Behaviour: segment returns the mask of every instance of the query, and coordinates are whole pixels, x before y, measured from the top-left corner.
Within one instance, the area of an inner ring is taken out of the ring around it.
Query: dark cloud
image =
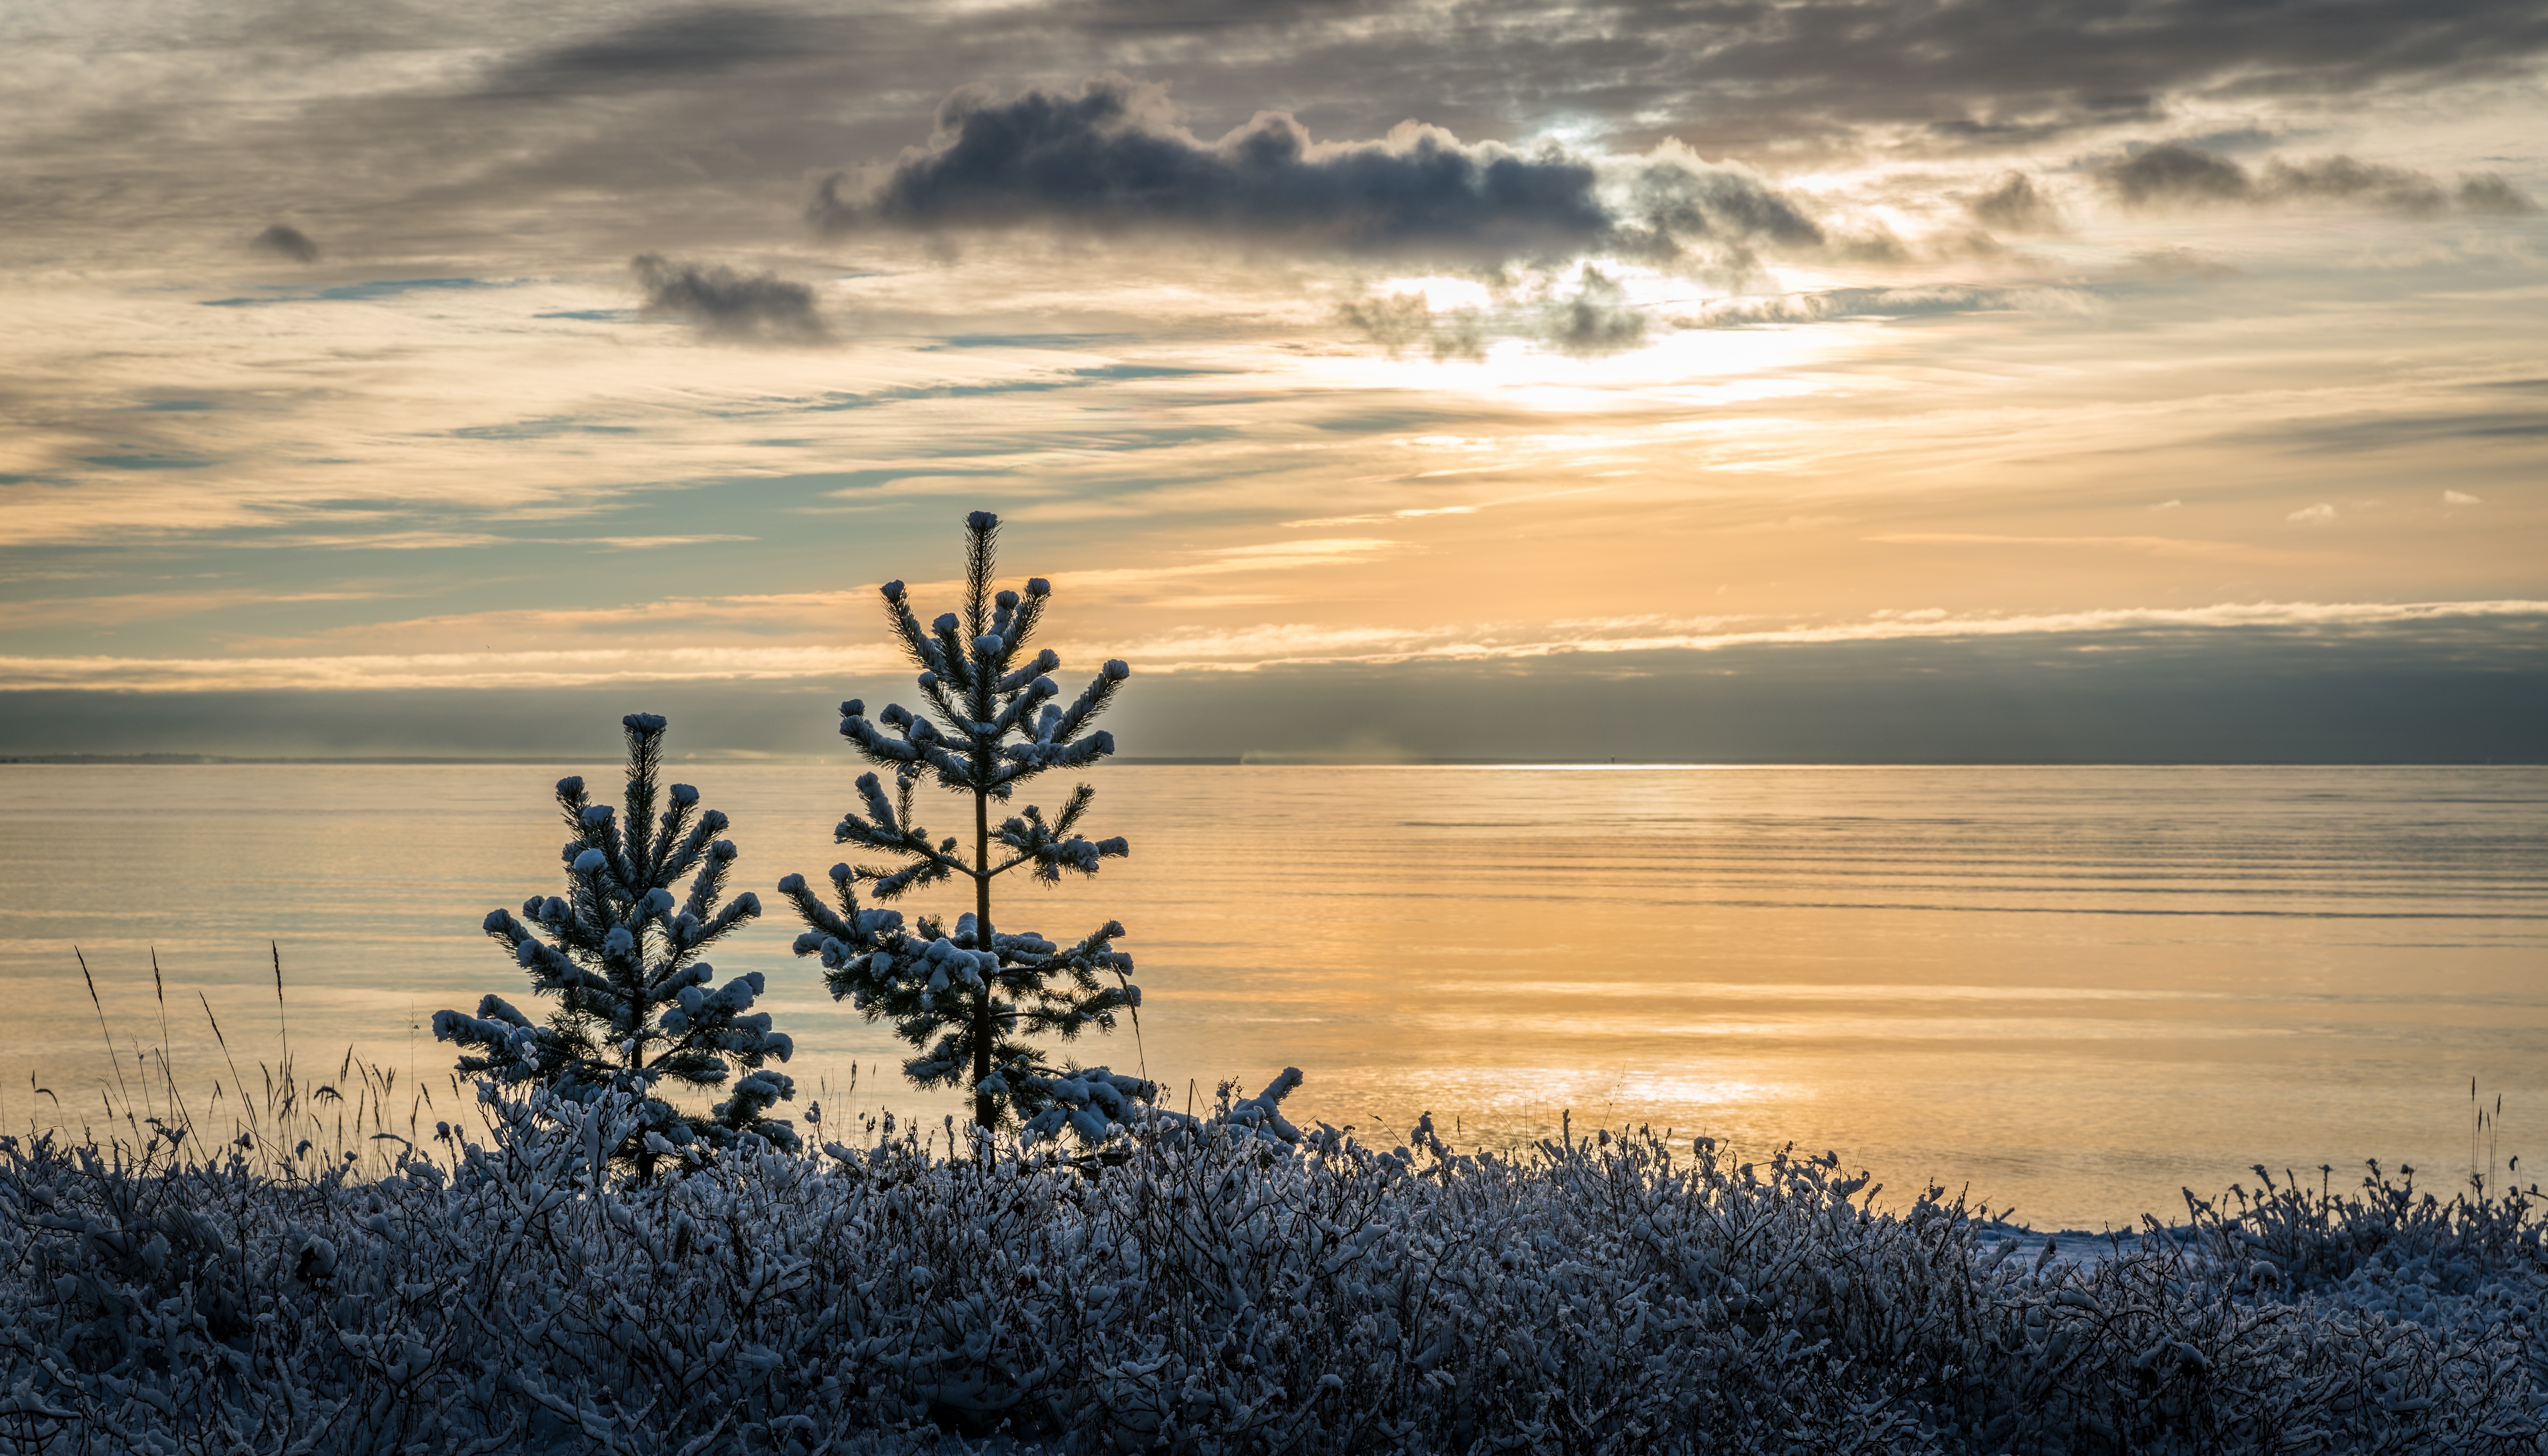
[[[1173,87],[1204,138],[1246,127],[1258,108],[1280,109],[1319,137],[1377,138],[1410,116],[1461,137],[1461,153],[1565,131],[1614,154],[1641,153],[1674,136],[1706,155],[1800,171],[1883,156],[1984,156],[2075,136],[2078,149],[2108,147],[2122,125],[2157,136],[2197,116],[2249,116],[2287,136],[2334,115],[2434,116],[2501,106],[2548,52],[2548,7],[2493,1],[2103,0],[2089,8],[2044,0],[1594,0],[1554,6],[1531,0],[1020,1],[989,22],[972,6],[818,5],[805,0],[494,7],[457,26],[431,6],[312,7],[303,0],[235,0],[179,29],[77,24],[25,40],[66,91],[26,94],[7,202],[18,228],[97,226],[97,246],[146,250],[152,215],[215,215],[241,196],[333,197],[328,254],[432,257],[531,275],[557,272],[550,248],[606,257],[768,245],[775,207],[809,174],[890,160],[926,128],[927,102],[971,79],[997,78],[1012,91],[1119,68]],[[2457,197],[2454,207],[2501,209],[2502,190]],[[866,190],[838,183],[834,198],[856,210]],[[111,191],[84,191],[111,169]]]
[[[1618,283],[1588,264],[1582,268],[1574,294],[1550,300],[1544,307],[1544,339],[1560,352],[1579,357],[1593,357],[1616,353],[1640,346],[1646,340],[1648,321],[1643,312],[1629,305],[1624,291]]]
[[[1008,100],[976,86],[957,91],[942,106],[931,143],[906,150],[882,180],[864,188],[838,172],[820,182],[808,216],[827,234],[887,228],[928,233],[1050,224],[1108,233],[1166,230],[1208,234],[1243,246],[1274,246],[1359,257],[1415,258],[1491,267],[1518,261],[1552,262],[1594,253],[1749,267],[1756,247],[1815,248],[1828,241],[1821,227],[1786,196],[1746,167],[1709,163],[1675,147],[1629,161],[1599,161],[1550,147],[1524,154],[1495,143],[1464,143],[1442,129],[1407,121],[1378,140],[1319,143],[1290,113],[1267,111],[1210,142],[1186,129],[1163,88],[1108,74],[1067,93],[1035,89]]]
[[[485,89],[497,95],[681,84],[719,77],[742,67],[796,58],[836,47],[851,41],[810,17],[771,8],[707,6],[656,17],[588,39],[534,51],[502,67]]]
[[[1650,124],[1694,142],[1753,131],[1787,140],[1813,129],[1900,123],[1950,140],[2033,142],[2081,126],[2107,126],[2165,115],[2187,96],[2350,99],[2391,86],[2523,74],[2548,48],[2548,13],[2506,0],[2433,0],[2412,5],[2310,0],[2228,6],[2213,0],[2102,0],[2092,7],[2036,0],[1601,0],[1558,6],[1527,0],[1455,0],[1442,4],[1175,4],[1165,0],[1094,0],[1044,9],[1052,30],[1020,28],[1042,44],[1056,32],[1124,53],[1196,56],[1200,68],[1235,77],[1280,69],[1288,105],[1315,95],[1352,126],[1395,120],[1350,115],[1353,95],[1462,128],[1477,111],[1653,119]]]
[[[2525,75],[2548,50],[2548,11],[2499,0],[2436,0],[2415,6],[2316,0],[2226,6],[2214,0],[2104,0],[2093,8],[2039,0],[1621,0],[1554,6],[1527,0],[1449,0],[1449,4],[1273,5],[1060,4],[1040,13],[1052,27],[1018,26],[1035,46],[1066,41],[1201,96],[1276,97],[1323,134],[1371,135],[1411,114],[1471,136],[1526,135],[1555,123],[1604,122],[1632,149],[1675,136],[1712,154],[1766,155],[1755,148],[1854,147],[1870,128],[1947,152],[2029,146],[2084,131],[2157,122],[2199,100],[2271,110],[2347,105],[2394,90]]]
[[[2228,204],[2264,205],[2340,201],[2408,217],[2433,217],[2450,209],[2455,195],[2423,172],[2337,155],[2298,162],[2274,158],[2255,172],[2230,158],[2181,142],[2167,142],[2140,148],[2096,169],[2096,180],[2126,206],[2150,209]],[[2463,211],[2502,216],[2535,210],[2535,204],[2498,175],[2480,174],[2463,179],[2455,197]]]
[[[2358,202],[2381,210],[2409,216],[2432,216],[2445,210],[2449,199],[2440,186],[2426,175],[2399,167],[2366,163],[2341,155],[2303,163],[2269,162],[2261,182],[2261,192],[2273,198]]]
[[[1526,339],[1576,357],[1599,357],[1642,346],[1651,325],[1646,312],[1632,304],[1621,284],[1587,262],[1574,274],[1571,289],[1556,276],[1542,275],[1533,289],[1498,291],[1493,309],[1465,308],[1436,313],[1420,292],[1350,301],[1338,310],[1338,318],[1383,347],[1393,358],[1421,345],[1438,361],[1483,358],[1489,336]]]
[[[2457,193],[2457,203],[2462,210],[2473,214],[2511,217],[2534,214],[2540,211],[2540,206],[2498,174],[2482,173],[2462,177]]]
[[[1035,90],[1005,101],[979,88],[960,89],[942,106],[931,145],[906,151],[881,185],[861,197],[838,174],[821,183],[809,216],[827,233],[882,227],[925,231],[1052,223],[1110,231],[1148,228],[1200,231],[1246,243],[1278,243],[1361,255],[1434,255],[1484,262],[1580,251],[1604,236],[1613,221],[1595,196],[1596,170],[1584,161],[1554,153],[1525,156],[1496,145],[1465,145],[1439,129],[1404,126],[1384,141],[1317,146],[1289,113],[1267,112],[1210,143],[1179,125],[1161,89],[1111,75],[1087,82],[1075,93]]]
[[[2177,143],[2164,143],[2146,148],[2104,166],[2096,174],[2099,181],[2125,204],[2135,207],[2251,201],[2255,194],[2254,183],[2245,169],[2235,162],[2198,148]]]
[[[1480,310],[1464,309],[1435,313],[1421,293],[1409,293],[1349,302],[1338,309],[1338,318],[1379,344],[1393,357],[1417,344],[1426,348],[1437,362],[1455,359],[1477,360],[1485,356],[1484,318]]]
[[[300,230],[287,225],[276,224],[270,226],[250,240],[251,247],[277,254],[305,264],[317,261],[320,255],[320,250],[316,242]]]
[[[2054,233],[2064,230],[2063,221],[2055,203],[2025,174],[2011,171],[1992,190],[1965,201],[1965,210],[1976,222],[1996,232],[2019,234]]]
[[[2102,0],[2091,6],[2037,0],[1593,0],[1555,6],[1535,0],[1477,0],[1176,4],[1171,0],[1058,0],[1006,12],[1010,54],[970,74],[1035,76],[1115,66],[1170,83],[1209,114],[1208,135],[1244,121],[1247,106],[1282,105],[1323,136],[1374,136],[1412,114],[1469,136],[1526,137],[1556,125],[1596,125],[1631,151],[1675,136],[1711,155],[1781,156],[1855,150],[1875,132],[1884,145],[1951,153],[2032,146],[2084,132],[2161,123],[2203,101],[2248,114],[2355,106],[2368,96],[2528,74],[2548,47],[2548,11],[2503,0],[2437,0],[2413,5],[2316,0],[2230,5],[2212,0]],[[964,44],[984,58],[970,19]]]
[[[732,343],[818,344],[832,337],[810,286],[778,278],[774,273],[746,274],[725,266],[678,262],[648,253],[630,261],[644,295],[646,313],[682,318],[707,337]]]
[[[1605,242],[1608,251],[1658,262],[1699,261],[1739,274],[1755,266],[1758,250],[1768,247],[1791,252],[1817,250],[1835,241],[1787,196],[1745,166],[1706,163],[1676,146],[1634,163],[1622,220]],[[1861,239],[1840,239],[1842,251],[1850,250]]]

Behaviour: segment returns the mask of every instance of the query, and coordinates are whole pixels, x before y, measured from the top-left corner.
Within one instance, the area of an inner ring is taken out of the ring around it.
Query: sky
[[[2024,0],[1948,4],[1026,0],[1009,4],[502,5],[29,0],[0,18],[0,754],[610,754],[621,711],[655,709],[700,754],[837,754],[834,702],[896,691],[875,587],[907,579],[927,613],[951,602],[964,512],[1000,512],[1005,568],[1054,583],[1047,637],[1073,672],[1122,656],[1138,676],[1111,723],[1127,755],[1374,759],[2539,761],[2548,748],[2548,12],[2533,4]]]

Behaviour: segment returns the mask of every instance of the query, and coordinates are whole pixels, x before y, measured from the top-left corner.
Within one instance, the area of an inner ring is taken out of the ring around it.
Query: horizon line
[[[1372,757],[1271,752],[1214,756],[1115,756],[1101,762],[1123,767],[1378,768],[1696,769],[2073,768],[2448,768],[2548,766],[2548,756],[2518,759],[2315,759],[2297,758],[2100,760],[2030,758],[1991,759],[1799,760],[1712,758],[1672,759],[1461,757],[1451,756]],[[0,754],[0,767],[449,767],[573,766],[610,759],[608,754],[497,755],[474,757],[406,755],[263,757],[171,753],[100,754]],[[860,762],[847,756],[727,753],[667,760],[666,768],[693,764],[714,767],[832,767],[836,756],[846,768]]]

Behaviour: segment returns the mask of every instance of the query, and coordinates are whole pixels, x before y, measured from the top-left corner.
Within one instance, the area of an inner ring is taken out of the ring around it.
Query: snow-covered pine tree
[[[791,1150],[799,1144],[793,1128],[767,1112],[793,1095],[793,1080],[764,1063],[790,1058],[793,1043],[751,1006],[764,989],[764,975],[753,971],[712,989],[713,966],[696,957],[735,928],[762,913],[759,898],[749,891],[718,907],[736,853],[723,812],[701,809],[695,787],[672,783],[660,816],[658,779],[666,718],[635,712],[622,718],[627,745],[624,820],[609,805],[591,803],[581,776],[561,778],[554,792],[573,836],[562,846],[568,894],[526,899],[520,915],[550,937],[545,941],[507,910],[491,911],[482,926],[529,973],[535,993],[559,998],[547,1025],[537,1025],[499,995],[486,995],[474,1017],[445,1009],[432,1018],[435,1036],[476,1050],[460,1059],[459,1070],[509,1084],[537,1082],[582,1103],[615,1090],[640,1097],[641,1123],[614,1157],[649,1178],[660,1158],[682,1160],[690,1143],[727,1147],[748,1132]],[[659,1083],[696,1091],[723,1088],[737,1067],[745,1070],[708,1116],[682,1113],[654,1093]],[[690,875],[686,899],[677,900],[671,886]]]
[[[833,865],[833,905],[793,873],[778,883],[808,928],[794,943],[797,955],[819,955],[834,998],[849,1000],[871,1021],[885,1018],[920,1054],[904,1062],[905,1074],[922,1087],[968,1087],[976,1125],[988,1130],[1013,1114],[1032,1137],[1069,1130],[1094,1142],[1156,1094],[1152,1084],[1100,1067],[1053,1066],[1031,1039],[1114,1030],[1117,1012],[1139,1006],[1130,956],[1112,947],[1125,929],[1112,921],[1066,949],[1033,933],[998,933],[992,917],[992,882],[1015,868],[1053,884],[1066,872],[1094,875],[1104,859],[1129,853],[1122,837],[1091,841],[1077,833],[1094,791],[1082,782],[1050,821],[1034,804],[993,827],[990,805],[1009,801],[1016,786],[1049,770],[1082,768],[1114,752],[1112,734],[1086,731],[1131,673],[1115,659],[1065,707],[1049,674],[1061,665],[1052,650],[1026,651],[1050,595],[1046,580],[1029,579],[1022,592],[994,589],[996,514],[978,510],[967,517],[963,607],[922,627],[899,580],[881,588],[888,622],[916,667],[923,712],[890,704],[871,722],[857,699],[843,703],[840,731],[874,768],[894,775],[891,793],[875,771],[857,779],[864,810],[846,814],[835,841],[900,857],[897,867]],[[957,877],[970,881],[974,906],[949,931],[932,916],[906,931],[899,911],[860,907],[855,885],[864,879],[877,902]],[[973,801],[970,855],[952,836],[935,842],[913,817],[914,786],[924,777]]]

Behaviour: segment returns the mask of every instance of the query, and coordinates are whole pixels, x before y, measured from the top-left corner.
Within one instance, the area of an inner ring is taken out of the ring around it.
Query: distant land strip
[[[304,757],[250,757],[163,753],[110,755],[88,754],[0,754],[0,765],[64,766],[530,766],[587,764],[609,755],[597,752],[592,755],[502,755],[470,757],[389,756]],[[758,765],[816,767],[830,764],[835,757],[848,764],[849,756],[779,755],[756,756],[717,755],[668,760],[670,764],[726,767]],[[1116,764],[1163,766],[1239,766],[1239,757],[1124,757],[1109,761]]]
[[[1580,768],[1655,769],[1678,768],[1846,769],[1853,770],[1963,768],[2147,769],[2152,768],[2540,768],[2542,758],[2325,759],[2248,758],[2103,760],[2041,758],[1909,759],[1896,761],[1807,761],[1737,757],[1651,758],[1362,757],[1306,753],[1251,753],[1237,756],[1115,756],[1103,762],[1112,766],[1164,767],[1350,768],[1355,767]],[[160,753],[129,754],[0,754],[0,766],[188,767],[199,766],[429,766],[470,767],[590,765],[610,755],[600,751],[586,755],[254,757]],[[774,755],[704,755],[666,761],[669,767],[820,767],[856,765],[853,756]]]

